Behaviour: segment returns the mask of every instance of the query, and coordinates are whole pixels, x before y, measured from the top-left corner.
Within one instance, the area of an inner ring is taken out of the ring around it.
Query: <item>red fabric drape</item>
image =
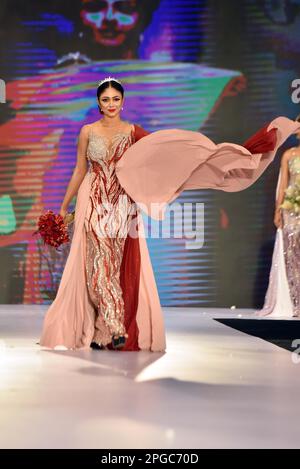
[[[274,128],[267,132],[268,125],[262,128],[247,140],[243,145],[247,149],[253,154],[265,153],[274,150],[276,143],[276,135],[277,129]]]
[[[139,288],[140,266],[141,259],[140,257],[139,242],[138,238],[134,238],[127,236],[125,243],[120,275],[120,282],[123,294],[125,309],[125,325],[128,336],[126,343],[121,351],[136,351],[140,350],[138,344],[138,337],[139,333],[136,318],[138,303]],[[276,128],[268,132],[266,126],[257,132],[245,142],[243,146],[248,149],[251,153],[263,153],[271,151],[275,148],[276,140]],[[150,133],[145,130],[141,126],[135,125],[134,139],[137,141]]]
[[[123,294],[125,310],[125,326],[128,336],[125,346],[120,350],[125,351],[136,351],[140,350],[138,343],[138,338],[139,332],[136,320],[136,314],[137,314],[139,290],[140,266],[141,261],[139,245],[139,239],[127,236],[125,243],[121,267],[120,274],[120,282]],[[149,134],[146,130],[135,124],[134,140],[135,142]]]

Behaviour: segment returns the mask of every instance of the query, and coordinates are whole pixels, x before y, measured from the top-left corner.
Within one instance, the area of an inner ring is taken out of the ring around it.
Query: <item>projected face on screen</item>
[[[46,209],[59,210],[76,161],[76,140],[82,125],[99,119],[95,90],[96,83],[104,77],[124,74],[128,93],[123,118],[140,124],[150,130],[172,126],[198,130],[226,96],[231,96],[236,82],[241,80],[241,72],[206,67],[198,63],[198,51],[202,50],[205,25],[199,18],[205,18],[205,0],[187,3],[185,18],[182,0],[73,0],[71,9],[69,3],[58,0],[31,0],[23,3],[30,6],[28,16],[19,14],[24,28],[18,39],[21,45],[16,45],[16,63],[20,76],[10,82],[7,91],[9,111],[0,128],[0,162],[5,171],[5,182],[0,189],[0,208],[3,214],[0,234],[12,260],[17,259],[20,244],[28,247],[20,261],[20,276],[23,282],[17,293],[0,278],[0,298],[4,303],[22,301],[29,304],[43,302],[54,288],[62,270],[50,269],[49,257],[39,248],[32,234],[38,216]],[[26,48],[29,41],[43,53],[41,60],[23,50],[23,40]],[[57,59],[67,57],[74,62],[61,61],[62,67],[57,67]],[[170,17],[169,23],[164,20]]]
[[[120,45],[125,41],[126,37],[131,30],[135,28],[139,20],[139,13],[137,4],[137,0],[82,0],[82,8],[80,14],[84,24],[92,29],[94,38],[97,43],[107,46],[116,46]]]

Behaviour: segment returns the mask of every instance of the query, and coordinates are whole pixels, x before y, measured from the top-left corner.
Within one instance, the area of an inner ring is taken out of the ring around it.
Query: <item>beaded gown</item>
[[[89,136],[89,141],[87,151],[87,157],[91,165],[91,190],[85,219],[86,241],[86,267],[87,284],[90,297],[96,309],[95,332],[93,340],[104,345],[110,344],[112,334],[126,335],[124,320],[124,303],[120,281],[120,274],[126,236],[130,229],[131,223],[136,216],[134,209],[134,202],[126,193],[119,183],[115,173],[115,165],[128,146],[132,144],[132,134],[120,133],[116,134],[110,142],[107,138],[98,134],[91,130]]]
[[[151,262],[144,233],[143,221],[138,207],[121,186],[116,175],[116,165],[127,149],[150,132],[133,123],[130,133],[117,133],[110,141],[105,137],[91,130],[89,134],[87,150],[88,170],[78,192],[75,210],[75,226],[70,250],[55,300],[47,310],[39,344],[51,348],[87,348],[92,341],[111,347],[112,335],[128,335],[123,351],[136,351],[140,350],[165,351],[164,322]]]
[[[274,317],[300,317],[300,214],[292,210],[282,209],[283,224],[282,228],[277,229],[267,292],[265,298],[264,304],[262,309],[256,312],[256,315]],[[288,186],[292,189],[300,185],[300,158],[299,151],[292,149],[292,155],[288,162],[289,177]],[[280,181],[281,175],[279,176],[277,187],[277,193]]]
[[[89,348],[92,341],[101,342],[110,348],[112,335],[126,333],[128,337],[123,351],[134,351],[145,350],[161,352],[166,349],[166,341],[163,315],[151,262],[147,246],[141,211],[155,219],[163,220],[167,205],[185,190],[207,188],[229,192],[241,191],[254,183],[271,163],[280,145],[292,134],[300,131],[300,124],[284,117],[279,117],[255,134],[242,145],[227,142],[216,144],[200,132],[178,129],[167,129],[150,133],[136,124],[132,124],[132,131],[128,134],[116,134],[111,142],[97,134],[90,133],[86,157],[89,164],[89,168],[78,190],[75,212],[74,230],[70,250],[55,299],[47,311],[39,344],[49,348],[63,347],[69,349]]]

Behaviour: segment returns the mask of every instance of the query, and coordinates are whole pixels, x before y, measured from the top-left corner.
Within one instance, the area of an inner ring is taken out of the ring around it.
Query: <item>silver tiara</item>
[[[98,83],[98,87],[104,83],[108,81],[114,80],[115,81],[119,83],[120,84],[122,83],[117,79],[113,77],[109,77],[111,76],[107,77],[103,80],[102,80]]]

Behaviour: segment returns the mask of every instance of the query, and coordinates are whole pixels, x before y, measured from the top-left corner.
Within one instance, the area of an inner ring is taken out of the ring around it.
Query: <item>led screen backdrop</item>
[[[291,100],[291,82],[299,76],[300,52],[300,1],[293,1],[115,0],[29,1],[2,1],[0,8],[1,60],[0,78],[6,81],[6,103],[0,105],[0,173],[1,181],[0,204],[0,303],[48,303],[55,295],[68,250],[64,248],[58,253],[42,246],[32,234],[37,217],[45,208],[58,211],[75,164],[77,136],[82,125],[97,120],[99,116],[95,94],[97,82],[107,75],[118,77],[125,85],[125,102],[122,118],[141,125],[150,131],[168,128],[181,128],[203,132],[216,142],[227,141],[242,142],[259,128],[279,114],[294,118],[299,112],[299,105]],[[254,186],[241,193],[229,194],[210,191],[187,191],[175,201],[192,203],[187,219],[191,227],[196,229],[195,203],[204,203],[204,245],[200,248],[188,248],[186,237],[162,238],[160,224],[144,217],[145,225],[158,234],[147,240],[158,285],[162,305],[257,307],[262,303],[267,283],[274,240],[273,205],[280,155],[277,160]]]

